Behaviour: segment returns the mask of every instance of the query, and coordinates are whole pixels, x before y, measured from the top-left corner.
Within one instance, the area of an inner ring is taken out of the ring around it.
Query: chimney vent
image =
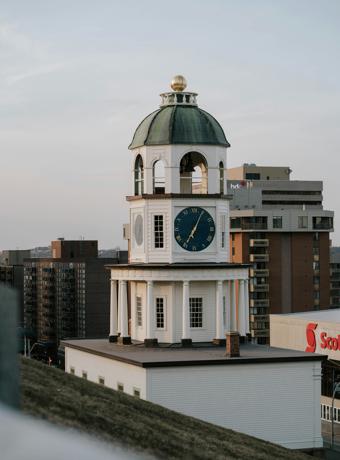
[[[230,331],[226,333],[226,356],[230,358],[239,357],[240,355],[240,337],[238,332],[236,331]]]

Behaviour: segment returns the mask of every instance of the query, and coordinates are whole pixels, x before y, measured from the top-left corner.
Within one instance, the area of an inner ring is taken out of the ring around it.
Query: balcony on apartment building
[[[333,228],[333,217],[323,216],[321,217],[313,217],[313,229],[316,230],[332,230]]]
[[[268,277],[269,275],[269,269],[264,269],[250,268],[250,277]]]
[[[267,239],[250,239],[249,242],[249,246],[252,247],[268,247],[269,245],[269,240]]]
[[[269,299],[249,299],[250,307],[269,307]]]
[[[231,229],[250,230],[265,230],[268,228],[267,217],[265,216],[247,216],[245,217],[233,217],[232,216],[230,226],[231,224]]]
[[[264,253],[262,254],[250,254],[249,256],[250,262],[268,262],[269,260],[269,254]]]
[[[265,283],[262,284],[250,283],[250,292],[268,292],[269,290],[269,284],[265,284]]]

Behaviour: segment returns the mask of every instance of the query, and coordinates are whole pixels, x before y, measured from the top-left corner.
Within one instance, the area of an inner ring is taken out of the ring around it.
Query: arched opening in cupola
[[[165,192],[165,166],[163,161],[162,160],[158,160],[154,162],[153,167],[153,193],[156,194],[164,194]]]
[[[137,155],[135,162],[134,173],[134,191],[135,195],[142,195],[144,192],[144,171],[143,160],[141,156],[142,155]]]
[[[197,152],[189,152],[182,157],[180,164],[180,193],[199,194],[208,194],[208,166],[207,162],[205,158],[201,153]]]
[[[224,165],[222,161],[220,161],[219,164],[219,191],[222,195],[224,192]]]

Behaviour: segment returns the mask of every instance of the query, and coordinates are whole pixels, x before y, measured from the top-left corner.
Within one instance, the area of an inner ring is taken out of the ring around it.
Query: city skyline
[[[249,163],[292,167],[292,180],[324,180],[324,207],[335,211],[335,231],[332,235],[333,244],[339,244],[337,188],[337,172],[340,162],[336,155],[340,142],[337,136],[340,106],[339,52],[340,46],[338,23],[340,5],[335,1],[268,2],[259,1],[229,2],[173,2],[169,11],[154,1],[118,3],[103,1],[96,5],[86,2],[59,3],[6,1],[0,10],[0,52],[2,63],[0,76],[1,118],[0,140],[2,157],[0,192],[7,200],[2,202],[1,217],[5,225],[0,237],[0,249],[23,248],[46,245],[56,237],[98,239],[100,248],[125,247],[122,237],[122,224],[128,221],[128,208],[122,196],[131,194],[130,173],[131,154],[127,148],[139,122],[160,105],[159,93],[168,90],[171,77],[179,72],[188,79],[188,90],[199,92],[198,103],[220,121],[231,146],[228,152],[228,167]]]

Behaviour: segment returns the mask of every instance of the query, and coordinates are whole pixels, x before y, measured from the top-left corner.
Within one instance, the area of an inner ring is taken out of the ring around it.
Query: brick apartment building
[[[289,313],[329,308],[330,292],[329,248],[330,244],[329,234],[333,229],[333,212],[324,210],[322,203],[322,181],[290,181],[291,170],[287,167],[261,167],[246,164],[240,167],[228,169],[228,193],[233,195],[231,203],[231,262],[252,263],[250,271],[250,329],[253,342],[269,343],[269,313]]]
[[[52,258],[36,258],[26,259],[24,263],[24,317],[26,330],[32,331],[37,342],[55,349],[61,339],[67,337],[108,337],[108,323],[110,304],[110,276],[109,271],[105,269],[105,265],[111,263],[120,263],[118,258],[98,258],[98,242],[81,240],[73,241],[60,239],[51,242]],[[126,252],[122,251],[123,263],[127,258]]]

